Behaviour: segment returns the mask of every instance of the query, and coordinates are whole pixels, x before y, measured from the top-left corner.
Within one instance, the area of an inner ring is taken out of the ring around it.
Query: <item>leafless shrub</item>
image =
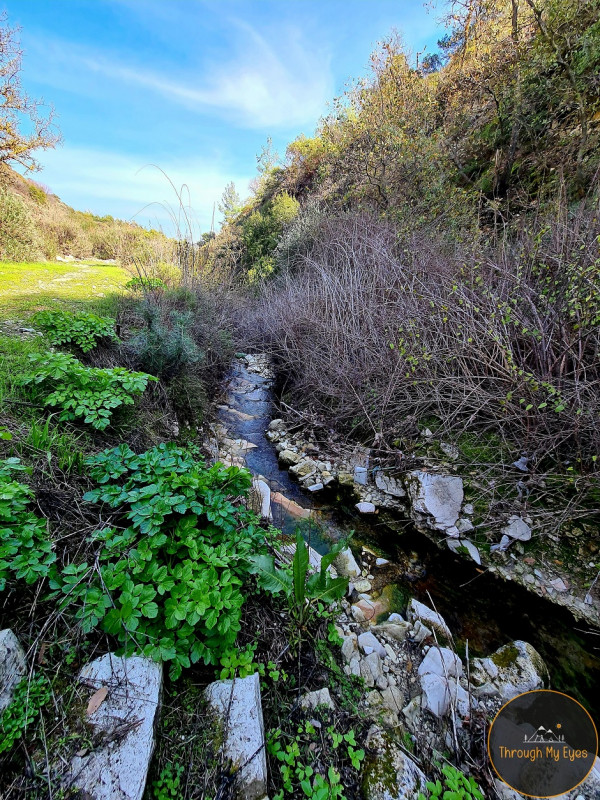
[[[510,232],[493,250],[476,241],[469,249],[459,245],[454,252],[423,234],[416,234],[409,240],[399,241],[393,226],[364,213],[336,216],[322,225],[318,239],[303,258],[301,274],[284,274],[278,282],[265,290],[254,322],[293,381],[295,397],[345,431],[359,431],[365,439],[392,441],[399,436],[405,418],[436,419],[444,436],[468,430],[493,430],[539,457],[564,454],[590,466],[600,449],[598,418],[600,411],[600,260],[598,256],[599,223],[596,203],[583,204],[574,212],[560,201],[552,218],[538,219],[532,227]]]

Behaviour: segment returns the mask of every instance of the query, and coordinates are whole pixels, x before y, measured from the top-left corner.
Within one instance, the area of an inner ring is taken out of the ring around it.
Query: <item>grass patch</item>
[[[131,276],[120,266],[85,261],[74,263],[28,263],[0,262],[0,318],[8,319],[14,317],[26,319],[36,312],[47,308],[66,309],[74,311],[91,310],[101,313],[109,313],[114,310],[118,296]]]

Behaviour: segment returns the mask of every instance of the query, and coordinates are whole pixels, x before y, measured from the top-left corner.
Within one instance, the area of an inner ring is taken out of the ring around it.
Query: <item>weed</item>
[[[41,675],[32,679],[23,678],[16,687],[11,703],[6,707],[0,716],[0,753],[9,750],[17,740],[21,738],[31,724],[39,714],[42,707],[48,703],[52,695],[49,684],[45,677]]]
[[[156,381],[154,377],[144,373],[132,372],[124,368],[105,369],[86,367],[70,354],[58,353],[30,355],[30,365],[36,369],[21,377],[21,384],[32,386],[34,398],[41,396],[45,405],[61,408],[60,421],[71,421],[81,418],[83,422],[98,430],[105,430],[110,423],[114,410],[124,405],[133,405],[135,396],[143,393],[149,381]]]
[[[114,320],[83,312],[75,313],[57,310],[53,311],[46,310],[36,313],[33,318],[34,323],[43,329],[53,345],[73,344],[84,353],[90,352],[101,340],[115,340]]]

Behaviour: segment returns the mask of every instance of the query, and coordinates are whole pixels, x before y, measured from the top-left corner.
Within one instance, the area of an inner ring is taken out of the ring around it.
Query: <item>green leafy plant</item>
[[[434,798],[443,798],[443,800],[484,800],[484,796],[477,784],[472,776],[468,777],[453,766],[449,764],[445,764],[442,768],[443,782],[439,779],[434,782],[427,782],[426,786],[430,794],[428,799],[421,793],[419,793],[419,800],[430,800]]]
[[[101,340],[116,340],[116,335],[114,329],[114,320],[96,315],[92,313],[44,310],[37,313],[33,317],[35,324],[44,330],[52,344],[58,346],[65,344],[73,344],[84,353],[90,352]]]
[[[227,651],[220,659],[221,668],[218,679],[223,680],[233,678],[237,676],[243,678],[254,673],[260,666],[253,661],[256,644],[252,645],[248,645],[242,650],[235,648]]]
[[[156,290],[165,289],[166,285],[162,279],[155,277],[149,277],[135,276],[125,284],[125,287],[133,291],[138,290]]]
[[[157,800],[178,800],[181,796],[181,781],[184,770],[183,766],[179,764],[167,764],[161,771],[158,779],[153,782],[153,797]]]
[[[269,592],[275,594],[283,592],[288,600],[292,617],[300,629],[304,628],[312,615],[343,597],[348,587],[348,579],[343,577],[332,578],[327,569],[343,546],[338,544],[327,554],[322,557],[320,570],[308,576],[309,564],[309,553],[301,534],[297,533],[295,550],[290,569],[276,567],[273,556],[261,554],[250,557],[250,571],[257,575],[259,586]]]
[[[134,397],[144,392],[149,381],[156,381],[155,377],[139,372],[133,372],[121,367],[106,369],[86,367],[73,356],[65,353],[30,354],[29,360],[34,370],[21,378],[21,384],[31,386],[33,397],[41,396],[45,405],[62,409],[59,417],[60,421],[73,421],[79,418],[96,429],[103,430],[108,427],[115,409],[134,403]]]
[[[16,687],[12,701],[4,710],[0,716],[0,754],[10,749],[18,739],[22,738],[27,729],[39,714],[44,705],[48,703],[52,695],[50,685],[45,677],[41,675],[32,679],[23,678]]]
[[[17,579],[31,585],[49,574],[50,568],[56,559],[51,542],[48,537],[46,521],[37,517],[27,509],[33,499],[33,493],[28,485],[12,479],[12,473],[26,470],[17,457],[0,461],[0,592],[4,589],[11,574]]]
[[[99,568],[94,570],[86,562],[55,571],[49,583],[62,609],[72,608],[85,633],[98,626],[119,640],[122,653],[141,652],[157,661],[171,661],[170,674],[176,679],[184,668],[200,660],[217,666],[221,657],[230,652],[239,632],[244,581],[249,575],[249,557],[261,549],[265,537],[254,514],[233,501],[249,492],[251,474],[236,467],[204,466],[194,451],[163,443],[138,456],[125,444],[87,459],[92,477],[102,486],[83,496],[88,501],[106,503],[121,513],[122,526],[100,529],[93,534]]]
[[[267,750],[278,762],[282,785],[282,789],[274,795],[274,800],[281,800],[286,794],[292,794],[299,788],[304,795],[312,800],[330,800],[334,798],[345,800],[344,788],[339,770],[333,764],[328,767],[326,775],[322,775],[313,765],[315,757],[309,742],[315,739],[316,729],[310,721],[306,721],[297,727],[296,734],[286,745],[282,729],[270,730],[267,739]],[[348,743],[348,756],[351,760],[352,767],[358,771],[364,756],[364,750],[354,750],[350,742],[356,743],[353,730],[344,735],[334,734],[333,727],[328,727],[329,743],[336,750],[343,741]]]

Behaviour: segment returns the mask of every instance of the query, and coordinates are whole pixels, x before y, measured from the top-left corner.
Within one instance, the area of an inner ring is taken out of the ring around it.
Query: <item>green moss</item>
[[[512,644],[507,644],[491,656],[491,659],[495,665],[501,668],[507,668],[515,663],[519,655],[517,647]]]

